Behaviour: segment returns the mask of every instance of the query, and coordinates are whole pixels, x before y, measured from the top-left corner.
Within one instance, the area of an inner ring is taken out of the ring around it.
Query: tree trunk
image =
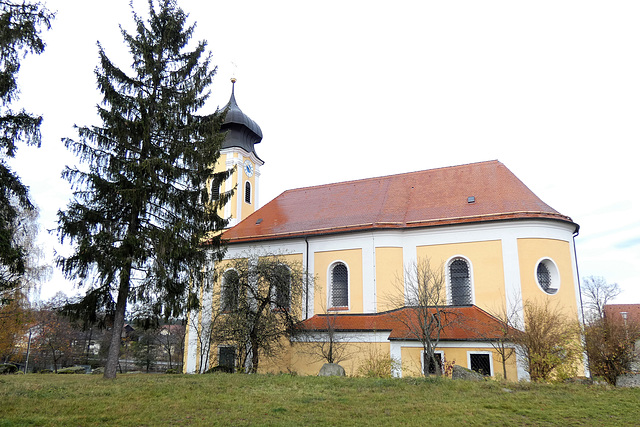
[[[259,351],[258,353],[259,346],[256,339],[252,338],[251,341],[251,366],[250,373],[257,373],[258,369],[259,359]]]
[[[123,329],[130,282],[131,261],[129,261],[127,266],[122,272],[120,276],[120,283],[117,300],[111,339],[104,374],[104,378],[109,379],[115,379],[119,360],[122,328]]]

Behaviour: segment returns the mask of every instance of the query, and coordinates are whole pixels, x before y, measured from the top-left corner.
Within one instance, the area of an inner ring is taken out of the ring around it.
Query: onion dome
[[[260,143],[263,136],[260,127],[239,108],[236,101],[234,91],[236,79],[232,77],[232,92],[230,100],[223,109],[226,113],[225,120],[220,129],[227,134],[221,148],[239,147],[250,153],[255,153],[254,144]]]

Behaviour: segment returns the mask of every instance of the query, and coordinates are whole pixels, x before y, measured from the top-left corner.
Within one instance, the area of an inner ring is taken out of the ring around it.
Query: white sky
[[[207,39],[218,71],[205,114],[225,105],[230,95],[230,76],[237,76],[236,98],[241,109],[261,126],[265,139],[255,148],[263,161],[259,203],[264,204],[286,189],[496,159],[500,160],[544,201],[582,226],[576,241],[580,276],[598,275],[621,285],[624,291],[616,303],[640,303],[640,203],[634,190],[640,181],[637,147],[640,133],[640,1],[475,1],[332,1],[209,1],[183,0],[178,3],[197,24],[195,40]],[[96,42],[100,41],[110,58],[123,68],[131,64],[117,25],[132,28],[129,0],[47,0],[48,8],[58,12],[52,30],[43,34],[47,47],[44,55],[27,57],[20,73],[21,102],[29,111],[44,115],[42,149],[21,148],[13,164],[39,204],[43,229],[55,228],[57,210],[65,207],[70,194],[69,185],[59,177],[64,165],[77,163],[60,141],[64,137],[77,137],[72,125],[98,124],[95,106],[101,100],[93,73],[98,61]],[[42,298],[50,298],[58,289],[73,293],[58,273],[42,289]],[[44,233],[41,239],[50,259],[60,247]],[[133,0],[138,13],[146,16],[147,0]]]

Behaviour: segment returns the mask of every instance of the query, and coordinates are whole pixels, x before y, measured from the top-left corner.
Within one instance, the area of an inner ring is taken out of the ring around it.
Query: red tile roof
[[[627,313],[627,320],[636,322],[640,322],[640,304],[608,304],[604,306],[604,312],[606,317],[616,318],[613,316],[621,316],[621,313]]]
[[[508,219],[545,218],[573,223],[570,218],[561,214],[543,202],[499,161],[484,162],[367,179],[290,190],[286,191],[234,227],[223,233],[229,243],[265,240],[363,230],[423,227]],[[473,204],[468,202],[469,197],[475,197]]]
[[[418,330],[408,325],[416,325],[419,319],[418,310],[410,307],[400,309],[376,314],[324,314],[316,315],[302,322],[302,329],[309,331],[326,331],[330,324],[334,331],[341,332],[389,332],[389,340],[415,340],[419,338],[413,331]],[[464,306],[456,307],[452,306],[444,308],[446,319],[446,325],[441,335],[441,340],[488,340],[500,338],[504,336],[502,332],[505,327],[499,320],[476,306]],[[435,308],[428,311],[435,312]]]

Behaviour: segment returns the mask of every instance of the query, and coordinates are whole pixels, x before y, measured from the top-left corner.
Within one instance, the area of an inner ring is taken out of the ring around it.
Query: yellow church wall
[[[500,355],[492,349],[477,347],[454,348],[436,348],[436,352],[442,352],[444,355],[444,360],[445,364],[455,364],[470,369],[468,361],[468,353],[491,353],[493,368],[492,377],[503,378],[503,368]],[[402,347],[401,350],[403,377],[414,376],[422,376],[422,347]],[[512,381],[517,381],[517,369],[515,356],[511,356],[506,362],[507,380]]]
[[[393,297],[402,291],[403,259],[403,249],[400,247],[377,247],[375,251],[375,270],[377,311],[380,312],[393,308],[391,302],[398,299]]]
[[[316,275],[314,298],[314,311],[316,314],[321,313],[326,313],[328,308],[328,287],[330,283],[329,273],[329,267],[334,263],[338,261],[342,262],[347,266],[349,277],[349,305],[348,310],[341,310],[341,312],[350,313],[363,313],[363,278],[362,249],[350,249],[348,250],[343,250],[320,252],[314,252],[314,268]]]
[[[255,177],[256,177],[255,171],[256,165],[250,160],[245,158],[242,164],[237,167],[242,171],[238,174],[241,175],[242,194],[241,213],[241,220],[244,219],[255,211],[256,183]],[[245,187],[247,180],[251,186],[251,203],[247,203],[245,200]],[[244,162],[249,161],[253,167],[254,172],[251,177],[247,176],[244,169]]]
[[[417,259],[430,258],[432,268],[439,267],[445,268],[444,263],[456,256],[462,256],[470,262],[473,292],[473,304],[491,313],[500,313],[505,309],[506,305],[502,243],[498,240],[471,242],[424,246],[416,247]]]
[[[518,255],[520,262],[520,269],[522,301],[540,302],[545,304],[552,303],[556,304],[573,317],[577,317],[578,310],[577,306],[571,248],[569,242],[560,240],[533,238],[518,239]],[[556,294],[550,295],[543,291],[538,285],[536,279],[537,275],[536,270],[538,263],[542,258],[549,258],[554,262],[558,269],[560,280],[560,286]]]
[[[376,358],[388,358],[390,353],[390,346],[389,342],[351,342],[345,344],[345,350],[344,352],[347,356],[338,363],[345,369],[346,376],[357,376],[359,368],[364,365],[367,361]],[[287,372],[287,369],[300,375],[317,375],[325,362],[326,361],[319,358],[316,353],[317,344],[313,343],[295,343],[290,347],[289,367],[283,369],[279,369],[273,372]],[[288,359],[282,358],[283,361]]]

